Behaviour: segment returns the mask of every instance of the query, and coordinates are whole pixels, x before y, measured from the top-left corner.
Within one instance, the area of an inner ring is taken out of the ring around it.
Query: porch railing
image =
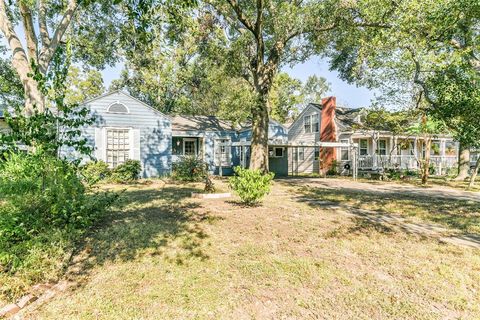
[[[366,156],[359,156],[358,163],[359,169],[374,169],[378,168],[393,169],[418,169],[419,167],[417,158],[412,155],[368,155]],[[430,161],[435,168],[437,173],[440,174],[445,173],[450,168],[456,167],[457,163],[457,156],[431,156]]]

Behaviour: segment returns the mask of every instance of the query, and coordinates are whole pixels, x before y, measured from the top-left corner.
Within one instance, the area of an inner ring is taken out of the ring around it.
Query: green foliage
[[[75,104],[70,105],[65,102],[66,89],[66,81],[70,59],[69,46],[65,49],[59,48],[53,59],[52,65],[48,73],[44,75],[39,71],[39,67],[32,62],[34,72],[31,76],[37,81],[43,94],[49,98],[48,103],[49,107],[44,111],[40,111],[34,106],[31,114],[27,115],[23,112],[23,106],[19,104],[11,105],[11,110],[5,110],[5,122],[11,130],[0,133],[0,144],[5,149],[17,151],[21,148],[30,148],[54,156],[59,153],[60,148],[70,148],[84,155],[90,155],[92,149],[86,137],[82,136],[81,127],[95,123],[95,119],[86,107],[81,107]]]
[[[330,167],[327,171],[326,174],[330,176],[334,176],[339,174],[338,169],[338,167],[339,165],[337,160],[333,160]]]
[[[83,72],[78,68],[74,66],[70,66],[66,79],[66,88],[69,88],[66,92],[65,99],[65,103],[68,105],[76,105],[80,104],[86,100],[89,99],[100,96],[105,90],[103,82],[102,74],[98,71],[93,69],[84,71]]]
[[[195,156],[182,156],[180,160],[174,163],[172,173],[172,178],[179,181],[191,181],[189,182],[198,181],[202,181],[208,175],[207,168],[207,164],[201,159]]]
[[[234,168],[235,176],[229,178],[229,182],[230,186],[241,199],[244,204],[251,205],[257,204],[263,197],[269,193],[272,180],[274,177],[274,173],[263,174],[260,170],[256,170],[246,169],[239,166]]]
[[[86,181],[88,185],[93,185],[102,180],[106,179],[110,177],[110,170],[108,166],[105,162],[101,161],[91,161],[86,164],[80,168],[81,175],[82,175],[84,180]]]
[[[136,160],[127,160],[125,163],[121,164],[116,167],[111,171],[110,180],[117,183],[130,183],[138,180],[142,169],[140,161]]]
[[[70,163],[45,154],[8,153],[0,164],[0,271],[14,273],[25,268],[32,268],[31,262],[40,258],[37,251],[52,245],[56,242],[68,242],[75,239],[97,220],[108,206],[115,200],[116,195],[101,193],[94,194],[88,193],[79,176],[76,167]],[[40,270],[38,277],[42,278]]]

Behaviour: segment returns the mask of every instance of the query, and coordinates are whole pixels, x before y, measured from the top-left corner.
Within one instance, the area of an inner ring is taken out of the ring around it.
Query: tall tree
[[[402,1],[380,0],[360,0],[353,5],[351,12],[372,19],[383,16],[386,22],[383,28],[374,29],[346,28],[338,31],[329,53],[332,58],[332,68],[339,70],[342,76],[349,81],[381,89],[384,94],[383,97],[401,105],[407,103],[416,103],[416,99],[412,99],[420,94],[428,104],[426,112],[437,117],[448,115],[441,110],[451,108],[442,102],[449,100],[448,93],[436,90],[434,83],[428,80],[437,77],[449,82],[458,81],[458,77],[444,78],[443,74],[453,66],[460,68],[466,73],[480,74],[480,3],[476,0],[406,0]],[[456,118],[461,119],[466,126],[479,125],[474,117]],[[459,125],[452,125],[447,116],[442,119],[454,133],[459,129]],[[477,112],[459,107],[465,115]],[[460,140],[463,149],[470,148],[466,140]],[[475,88],[475,81],[470,81],[468,92]],[[463,161],[464,166],[468,167],[468,162]],[[463,134],[458,132],[459,140]],[[464,82],[461,86],[465,89]],[[466,104],[473,108],[472,104]]]
[[[148,42],[150,31],[148,26],[150,19],[157,19],[163,1],[159,0],[139,1],[135,0],[119,1],[97,0],[82,0],[54,1],[38,0],[28,1],[24,0],[12,1],[0,0],[0,31],[9,50],[13,67],[21,81],[24,92],[25,114],[31,114],[34,108],[40,111],[45,110],[45,97],[39,88],[38,77],[44,78],[52,61],[54,54],[66,39],[67,33],[70,37],[75,60],[85,62],[89,65],[99,67],[116,62],[119,58],[118,52],[122,49],[131,49],[137,47],[139,43]],[[22,27],[22,33],[17,33],[17,25]],[[36,80],[30,75],[38,74]],[[19,38],[23,35],[23,41]]]
[[[251,157],[250,168],[268,171],[268,128],[270,105],[269,96],[273,86],[275,77],[282,65],[304,60],[314,52],[314,47],[310,38],[314,35],[321,37],[322,33],[327,32],[335,27],[335,9],[336,1],[295,1],[273,0],[242,1],[232,0],[222,1],[206,0],[205,2],[211,5],[214,13],[218,15],[224,26],[225,32],[229,35],[230,47],[229,56],[232,68],[248,82],[256,96],[256,104],[251,108],[252,128]]]
[[[65,81],[66,81],[65,103],[69,105],[79,104],[86,100],[99,96],[105,91],[102,75],[98,70],[91,69],[82,72],[77,66],[71,66],[68,71]]]
[[[320,77],[316,75],[313,75],[308,77],[305,83],[303,88],[304,102],[307,103],[320,103],[322,99],[325,95],[330,89],[330,85],[324,77]]]

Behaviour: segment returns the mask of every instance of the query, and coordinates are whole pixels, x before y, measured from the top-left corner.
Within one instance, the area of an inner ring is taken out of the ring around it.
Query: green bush
[[[119,165],[112,170],[110,178],[112,182],[121,183],[130,183],[138,180],[142,169],[140,161],[136,160],[129,160],[124,163]]]
[[[6,154],[5,159],[0,162],[0,276],[22,274],[18,277],[23,285],[31,281],[40,281],[60,270],[67,251],[73,248],[74,243],[82,233],[96,221],[112,203],[117,196],[109,193],[91,193],[84,185],[76,167],[66,161],[47,155],[16,154]],[[10,283],[1,288],[0,296],[5,295],[10,296],[15,295],[15,291]]]
[[[260,170],[255,170],[245,169],[241,167],[235,167],[234,170],[236,176],[230,177],[229,182],[230,186],[241,199],[243,203],[249,205],[253,205],[257,203],[266,195],[270,192],[270,188],[274,173],[263,174]]]
[[[105,162],[101,161],[94,161],[90,162],[81,167],[81,173],[84,179],[88,185],[92,185],[96,183],[109,177],[111,172],[108,166]]]
[[[172,177],[174,180],[183,181],[187,181],[191,182],[202,181],[206,176],[208,174],[207,169],[207,164],[201,159],[195,156],[184,156],[178,161],[173,164]]]

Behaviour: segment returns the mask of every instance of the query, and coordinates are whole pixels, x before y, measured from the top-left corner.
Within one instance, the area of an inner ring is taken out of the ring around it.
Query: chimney
[[[336,142],[337,137],[336,134],[335,113],[336,107],[336,97],[328,97],[323,99],[322,100],[321,120],[320,131],[320,142]],[[337,153],[335,148],[320,148],[320,169],[321,173],[325,174],[331,167],[333,163],[337,157]]]

